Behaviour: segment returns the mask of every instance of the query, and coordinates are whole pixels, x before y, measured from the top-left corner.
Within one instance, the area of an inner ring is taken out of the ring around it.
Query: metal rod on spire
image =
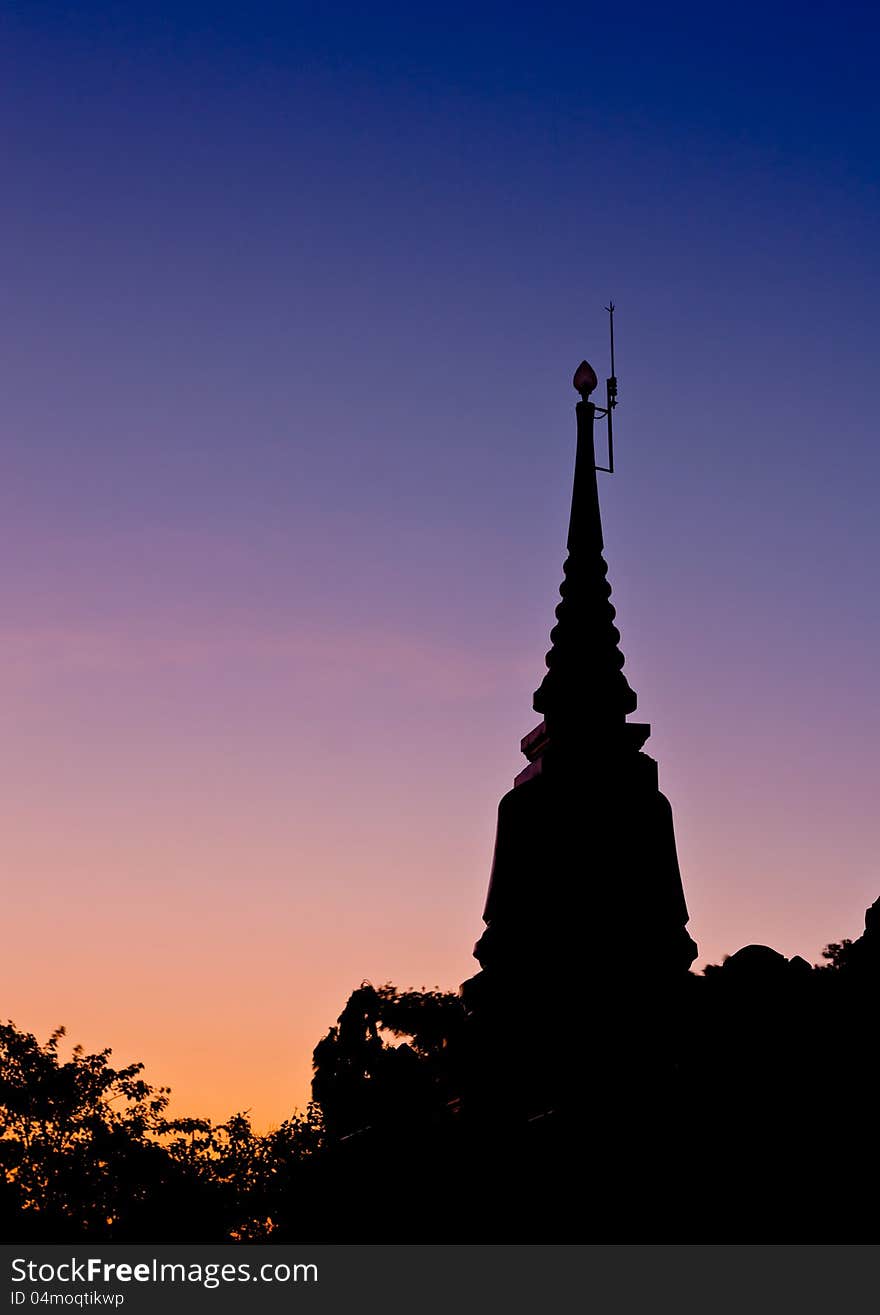
[[[611,355],[611,375],[606,381],[606,407],[597,409],[599,415],[607,420],[607,436],[608,466],[595,464],[596,470],[614,474],[613,433],[612,413],[617,404],[617,380],[615,372],[614,315],[615,306],[612,301],[605,309],[609,314]],[[579,375],[575,376],[575,386],[585,398],[587,394],[582,391]],[[589,367],[593,382],[590,389],[596,386],[597,381],[594,371]]]
[[[609,313],[610,335],[611,373],[612,380],[616,383],[615,374],[614,324],[613,317],[616,307],[612,300],[605,309]],[[616,388],[614,394],[616,397]]]
[[[617,380],[615,370],[614,326],[614,314],[615,306],[612,300],[605,309],[609,314],[611,367],[611,375],[606,382],[606,390],[609,464],[608,469],[609,473],[613,473],[614,464],[613,457],[613,435],[612,412],[617,403]]]

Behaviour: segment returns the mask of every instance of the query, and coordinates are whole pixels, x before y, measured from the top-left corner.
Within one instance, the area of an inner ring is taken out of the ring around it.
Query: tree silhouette
[[[64,1028],[42,1041],[8,1023],[0,1027],[0,1220],[4,1238],[21,1242],[108,1241],[114,1242],[457,1241],[872,1241],[873,1217],[862,1208],[863,1184],[875,1180],[880,1165],[873,1147],[878,1064],[873,1043],[880,964],[880,903],[868,910],[864,934],[826,945],[821,968],[757,944],[744,947],[662,997],[665,1011],[658,1021],[645,971],[633,971],[624,1028],[610,1031],[601,1012],[621,983],[592,977],[576,1000],[540,996],[549,1012],[564,1009],[568,1070],[582,1075],[567,1104],[512,1119],[506,1093],[520,1091],[527,1063],[554,1061],[545,1038],[511,1031],[503,1047],[488,1048],[457,993],[362,983],[349,997],[336,1023],[314,1048],[313,1103],[267,1133],[256,1133],[247,1110],[221,1121],[171,1116],[169,1088],[149,1084],[139,1063],[114,1068],[110,1050],[63,1052]],[[692,1169],[689,1147],[696,1146],[723,1188],[707,1210]],[[831,1172],[838,1187],[831,1204],[813,1191]],[[573,1214],[569,1187],[590,1181]],[[522,992],[544,989],[523,973]]]
[[[297,1169],[317,1151],[323,1136],[319,1112],[314,1105],[265,1135],[254,1134],[247,1113],[238,1113],[218,1126],[203,1118],[168,1117],[170,1088],[152,1086],[143,1077],[141,1063],[115,1069],[110,1062],[110,1048],[93,1054],[76,1045],[66,1061],[59,1052],[66,1030],[58,1027],[45,1043],[9,1022],[0,1026],[0,1214],[4,1235],[22,1240],[51,1241],[97,1237],[113,1240],[264,1240],[272,1235],[282,1202],[292,1191]]]
[[[140,1063],[117,1070],[109,1064],[110,1049],[89,1055],[78,1045],[66,1062],[59,1058],[59,1046],[66,1032],[60,1027],[43,1043],[9,1023],[0,1026],[0,1159],[12,1198],[24,1215],[55,1224],[71,1224],[83,1234],[107,1231],[119,1218],[119,1185],[128,1178],[119,1173],[123,1162],[129,1168],[133,1159],[149,1155],[151,1141],[174,1127],[165,1117],[169,1096],[167,1088],[154,1088],[142,1079]]]
[[[464,1011],[458,994],[425,989],[400,991],[389,983],[376,988],[365,981],[349,998],[336,1024],[314,1049],[313,1098],[321,1107],[326,1132],[335,1140],[364,1130],[425,1117],[430,1110],[440,1108],[454,1096],[459,1047],[464,1024]],[[382,1038],[382,1032],[404,1039],[393,1045]]]

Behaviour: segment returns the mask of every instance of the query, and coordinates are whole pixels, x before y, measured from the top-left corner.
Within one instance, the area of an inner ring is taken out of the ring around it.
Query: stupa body
[[[593,439],[595,407],[586,397],[596,379],[588,366],[588,381],[577,407],[577,450],[567,557],[545,675],[533,703],[543,721],[521,741],[527,764],[500,803],[493,867],[484,916],[486,928],[474,950],[483,970],[463,986],[464,999],[475,1025],[486,1068],[500,1089],[515,1090],[525,1112],[560,1106],[582,1086],[590,1055],[601,1049],[605,1069],[611,1052],[649,1063],[649,1051],[662,1043],[662,1018],[697,952],[686,928],[688,916],[677,859],[671,807],[659,789],[656,762],[642,751],[651,727],[626,721],[638,702],[625,676],[604,558]],[[504,1072],[504,1054],[516,1052],[519,1073]]]

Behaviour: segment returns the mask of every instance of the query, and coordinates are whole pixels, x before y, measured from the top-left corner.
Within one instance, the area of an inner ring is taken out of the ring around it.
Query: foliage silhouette
[[[470,1020],[458,994],[361,983],[314,1052],[314,1102],[277,1128],[259,1135],[243,1111],[221,1123],[169,1115],[169,1089],[147,1083],[140,1063],[115,1069],[108,1049],[90,1055],[77,1046],[64,1058],[60,1027],[45,1043],[7,1022],[0,1032],[0,1227],[14,1241],[512,1241],[870,1241],[876,1228],[861,1191],[879,1168],[873,1148],[877,1062],[873,1040],[880,965],[880,902],[868,910],[864,935],[827,945],[822,967],[751,945],[686,979],[672,1011],[648,1049],[632,1042],[642,1036],[638,1002],[625,995],[629,1031],[617,1036],[596,1033],[596,1011],[588,996],[566,1007],[576,1022],[566,1045],[583,1060],[583,1080],[566,1108],[544,1108],[517,1122],[481,1097]],[[523,1054],[534,1055],[535,1038],[524,1038],[505,1059],[504,1080],[516,1087]],[[722,1191],[706,1195],[690,1147],[697,1147]],[[816,1185],[832,1173],[838,1187],[833,1200],[823,1198]],[[540,984],[525,980],[522,988],[541,997]],[[491,1100],[506,1088],[492,1084]]]
[[[465,1022],[464,1008],[458,995],[437,990],[399,991],[389,983],[376,988],[365,982],[350,997],[335,1027],[315,1046],[313,1096],[322,1109],[325,1128],[331,1138],[347,1137],[365,1128],[424,1119],[450,1101],[455,1094],[455,1068]],[[382,1031],[402,1039],[396,1045],[382,1039]]]
[[[0,1213],[4,1235],[27,1241],[57,1241],[101,1237],[110,1240],[263,1240],[274,1231],[270,1204],[291,1181],[293,1167],[304,1162],[322,1142],[320,1115],[315,1106],[259,1137],[243,1112],[216,1126],[204,1118],[168,1118],[170,1090],[144,1081],[141,1063],[117,1069],[109,1063],[110,1049],[89,1055],[78,1045],[65,1061],[59,1051],[66,1031],[59,1027],[44,1044],[9,1022],[0,1027]]]

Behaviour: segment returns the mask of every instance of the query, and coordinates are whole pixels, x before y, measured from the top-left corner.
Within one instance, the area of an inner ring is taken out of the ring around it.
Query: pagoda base
[[[603,745],[600,769],[544,754],[540,771],[516,786],[500,802],[493,872],[485,913],[486,929],[474,950],[483,970],[463,984],[462,993],[470,1022],[471,1070],[475,1076],[475,1098],[529,1117],[579,1104],[601,1070],[604,1085],[630,1087],[639,1073],[673,1063],[677,1042],[669,1031],[697,949],[686,929],[687,914],[676,853],[671,807],[658,788],[656,762],[634,748],[632,738],[614,755]]]

